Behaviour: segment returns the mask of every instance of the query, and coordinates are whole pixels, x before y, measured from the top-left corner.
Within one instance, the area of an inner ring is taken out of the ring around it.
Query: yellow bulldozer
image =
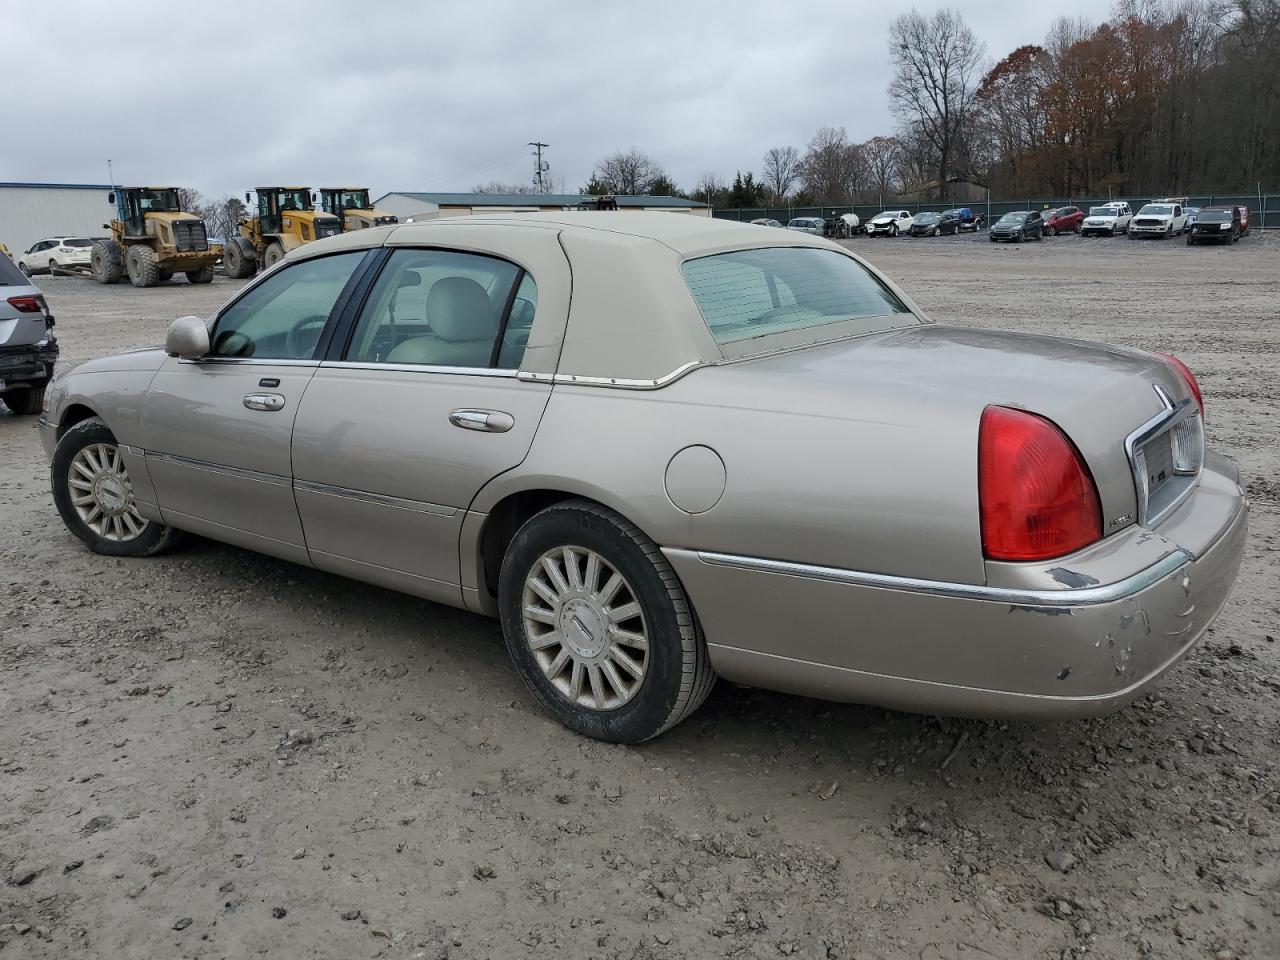
[[[321,210],[338,217],[343,232],[398,223],[398,217],[388,212],[374,208],[369,201],[369,188],[351,187],[342,188],[322,188],[320,192],[321,196]]]
[[[251,277],[257,270],[271,267],[293,249],[311,241],[341,233],[341,221],[334,215],[314,209],[315,196],[309,187],[260,187],[255,190],[257,197],[257,216],[243,218],[239,225],[240,235],[228,239],[223,250],[224,273],[230,278]],[[246,193],[246,203],[252,205],[251,193]]]
[[[223,252],[220,246],[209,242],[205,223],[200,217],[182,210],[178,188],[171,187],[132,187],[113,190],[107,198],[117,206],[117,218],[102,226],[110,232],[110,237],[95,240],[90,253],[90,270],[94,279],[103,284],[114,284],[127,275],[134,287],[151,287],[181,271],[192,284],[210,283],[214,276],[216,262]]]

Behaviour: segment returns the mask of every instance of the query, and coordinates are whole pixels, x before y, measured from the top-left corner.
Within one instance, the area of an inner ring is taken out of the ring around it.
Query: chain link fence
[[[1145,204],[1157,198],[1147,197],[1112,197],[1102,198],[1065,197],[1054,198],[937,202],[911,202],[889,203],[884,206],[864,205],[797,206],[721,209],[713,210],[714,217],[745,222],[765,218],[777,220],[785,225],[789,220],[800,217],[817,217],[828,219],[852,212],[863,221],[886,209],[910,211],[916,213],[968,207],[976,213],[986,214],[989,222],[1010,211],[1054,209],[1065,206],[1075,206],[1084,210],[1110,202],[1127,201],[1135,213]],[[1200,194],[1187,196],[1187,206],[1239,205],[1249,207],[1252,229],[1280,229],[1280,194],[1260,192],[1252,195],[1236,194]]]

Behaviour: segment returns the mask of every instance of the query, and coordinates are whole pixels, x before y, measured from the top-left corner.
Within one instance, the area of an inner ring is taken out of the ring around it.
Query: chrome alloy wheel
[[[135,539],[146,530],[148,523],[136,510],[131,484],[116,444],[96,443],[84,447],[75,454],[67,473],[73,507],[82,522],[94,533],[108,541],[125,542]]]
[[[588,709],[609,710],[624,706],[640,689],[649,663],[649,646],[646,625],[636,595],[624,577],[598,553],[580,546],[562,546],[545,553],[532,567],[525,578],[522,601],[522,619],[526,642],[546,677],[568,701]]]

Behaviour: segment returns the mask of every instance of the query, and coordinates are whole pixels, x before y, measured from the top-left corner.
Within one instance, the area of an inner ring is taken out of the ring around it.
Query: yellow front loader
[[[110,237],[94,241],[90,255],[90,273],[100,284],[115,284],[126,274],[134,287],[151,287],[181,271],[192,284],[210,283],[214,277],[216,261],[222,254],[222,247],[209,242],[205,223],[199,216],[182,211],[178,188],[170,187],[118,188],[109,195],[109,201],[116,204],[118,216],[103,228],[110,230]]]
[[[348,187],[344,188],[321,188],[321,209],[339,218],[343,232],[398,223],[398,216],[375,208],[370,204],[368,188]]]
[[[338,217],[314,209],[315,197],[309,187],[258,187],[257,192],[257,216],[242,219],[239,226],[241,235],[227,239],[223,253],[224,272],[229,278],[244,278],[253,275],[257,270],[271,267],[293,249],[311,241],[341,233],[341,223]],[[252,203],[250,194],[246,192],[246,203]]]

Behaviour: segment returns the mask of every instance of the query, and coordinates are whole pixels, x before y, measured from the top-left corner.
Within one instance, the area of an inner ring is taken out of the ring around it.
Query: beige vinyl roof
[[[654,386],[692,364],[722,361],[727,356],[715,341],[680,271],[683,260],[743,248],[792,246],[831,249],[861,260],[840,246],[816,236],[774,228],[668,212],[559,211],[449,217],[350,232],[301,246],[288,256],[295,260],[343,249],[379,246],[444,246],[502,256],[526,268],[538,286],[539,311],[521,369],[524,373]]]

